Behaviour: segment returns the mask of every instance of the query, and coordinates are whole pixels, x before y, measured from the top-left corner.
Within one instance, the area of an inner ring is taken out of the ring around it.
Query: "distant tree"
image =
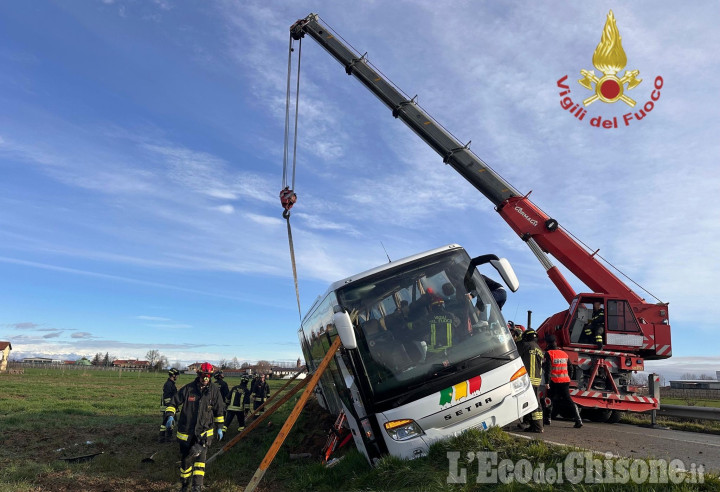
[[[103,358],[101,353],[96,353],[92,360],[91,359],[91,364],[94,366],[98,366],[102,365],[102,360]]]
[[[220,359],[220,361],[218,363],[218,368],[221,369],[227,369],[228,367],[228,361],[225,359]]]
[[[681,380],[698,380],[698,378],[697,374],[691,373],[685,373],[681,375]]]
[[[243,362],[240,367],[242,369],[248,369],[250,366],[251,365],[247,362]]]
[[[712,376],[707,374],[703,374],[698,377],[699,380],[715,380],[715,377]]]
[[[233,357],[232,361],[230,363],[229,367],[232,369],[238,369],[240,368],[240,364],[238,359],[236,358],[238,357]]]
[[[259,360],[256,366],[256,369],[259,374],[269,374],[271,371],[271,363],[265,360]]]
[[[114,355],[110,355],[107,351],[106,353],[102,359],[102,365],[106,367],[108,367],[112,366],[113,361],[117,359]]]
[[[158,369],[157,364],[161,356],[159,350],[155,349],[148,351],[145,356],[146,359],[149,363],[150,367],[155,368],[153,369]]]
[[[643,386],[647,384],[647,379],[644,375],[638,374],[633,374],[631,377],[631,384],[637,386]]]
[[[160,371],[164,369],[169,368],[169,362],[166,356],[162,355],[161,355],[155,365],[156,370]]]

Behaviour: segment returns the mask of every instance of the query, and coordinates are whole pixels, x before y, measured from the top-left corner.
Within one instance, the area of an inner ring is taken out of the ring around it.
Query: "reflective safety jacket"
[[[250,392],[246,384],[242,384],[234,386],[230,391],[229,402],[227,409],[229,411],[236,411],[234,412],[242,411],[244,408],[243,404],[246,400],[249,405]]]
[[[221,427],[224,422],[225,405],[218,387],[211,383],[203,388],[198,377],[193,382],[184,386],[175,394],[166,410],[166,415],[176,415],[177,409],[181,407],[177,425],[177,439],[188,441],[194,436],[199,442],[203,442],[209,445],[214,434],[214,425]]]
[[[532,386],[538,386],[541,384],[544,358],[544,353],[535,340],[522,342],[519,347],[521,358],[526,368]]]
[[[427,345],[428,352],[441,352],[452,346],[452,333],[453,319],[450,315],[438,314],[429,318],[430,332],[429,342]]]
[[[161,403],[163,406],[167,406],[170,404],[171,400],[178,390],[177,391],[176,383],[172,379],[168,378],[163,387],[163,393]]]
[[[566,352],[558,349],[551,349],[546,352],[545,369],[549,371],[549,380],[556,383],[569,383],[571,380],[568,371],[568,356]]]

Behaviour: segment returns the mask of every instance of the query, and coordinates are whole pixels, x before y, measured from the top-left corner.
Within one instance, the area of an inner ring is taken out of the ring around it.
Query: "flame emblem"
[[[621,39],[612,10],[610,10],[602,33],[601,40],[593,54],[592,60],[594,67],[604,74],[599,79],[593,70],[580,70],[583,79],[577,80],[581,85],[589,90],[594,90],[595,94],[584,100],[583,104],[587,106],[599,99],[606,103],[612,103],[621,100],[631,107],[635,106],[636,102],[624,94],[625,84],[627,84],[627,90],[631,90],[643,81],[636,78],[639,74],[639,70],[626,71],[620,79],[616,74],[625,68],[627,58],[621,43]]]

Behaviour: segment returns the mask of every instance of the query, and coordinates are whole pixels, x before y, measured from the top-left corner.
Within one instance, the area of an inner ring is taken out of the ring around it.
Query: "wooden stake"
[[[335,340],[330,347],[324,358],[311,378],[304,391],[270,448],[266,455],[245,489],[245,492],[253,492],[260,482],[263,477],[300,414],[321,376],[334,356],[341,344],[340,336],[336,336]]]
[[[217,452],[206,461],[207,465],[223,454],[246,436],[250,432],[259,426],[263,421],[267,419],[281,406],[307,384],[308,379],[304,379],[279,400],[266,412],[261,415]]]

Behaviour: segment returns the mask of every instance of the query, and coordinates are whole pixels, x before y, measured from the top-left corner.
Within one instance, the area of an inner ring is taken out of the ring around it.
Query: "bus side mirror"
[[[333,318],[333,322],[343,345],[346,349],[357,349],[357,342],[352,322],[348,313],[344,311],[340,312],[334,313]]]
[[[506,258],[500,258],[496,260],[490,260],[490,264],[496,269],[501,276],[506,285],[510,288],[512,292],[516,292],[519,288],[519,282],[513,269],[509,262]]]

